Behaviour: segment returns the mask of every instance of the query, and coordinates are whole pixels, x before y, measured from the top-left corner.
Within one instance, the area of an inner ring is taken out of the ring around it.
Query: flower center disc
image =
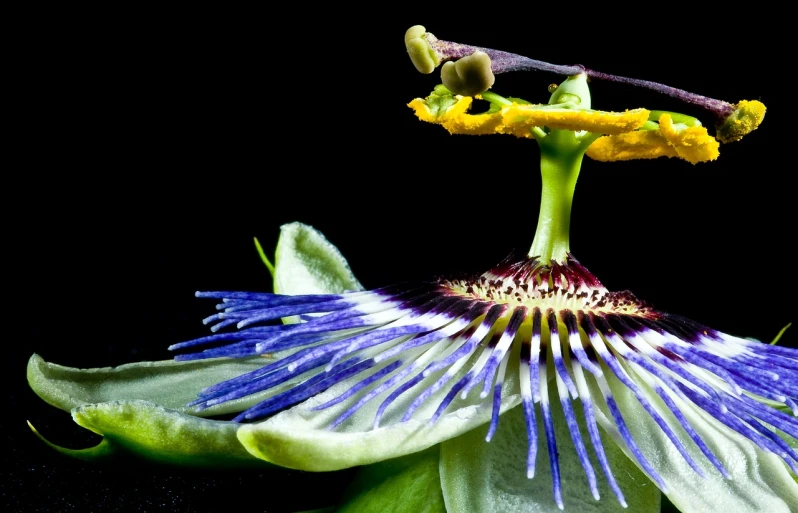
[[[629,291],[609,292],[596,277],[569,254],[565,263],[561,264],[553,261],[548,266],[533,258],[520,260],[509,257],[492,269],[476,278],[464,279],[440,280],[439,284],[457,295],[498,303],[522,305],[543,310],[551,309],[585,310],[604,313],[614,313],[647,317],[655,317],[655,312],[649,304],[638,299]]]

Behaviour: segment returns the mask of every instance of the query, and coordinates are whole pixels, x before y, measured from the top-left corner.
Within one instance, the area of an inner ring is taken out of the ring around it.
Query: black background
[[[301,220],[321,230],[343,253],[365,287],[459,272],[481,272],[514,250],[527,251],[534,233],[540,192],[536,144],[509,137],[450,136],[440,127],[420,123],[404,104],[431,91],[439,75],[419,75],[408,60],[401,38],[408,27],[420,22],[440,38],[501,49],[560,64],[580,63],[601,71],[657,81],[724,100],[760,99],[770,108],[763,126],[741,142],[721,147],[720,160],[695,166],[672,159],[612,163],[584,162],[572,218],[572,251],[611,289],[630,289],[660,309],[685,315],[729,333],[768,340],[795,316],[793,257],[787,245],[794,240],[794,192],[788,184],[795,167],[787,132],[789,85],[779,75],[778,27],[710,14],[669,12],[646,17],[623,9],[570,12],[571,7],[490,5],[468,12],[459,7],[313,7],[300,3],[293,8],[242,10],[41,11],[19,18],[11,82],[16,94],[10,100],[22,115],[14,118],[4,193],[8,296],[3,363],[9,409],[2,416],[4,465],[0,480],[0,503],[9,511],[69,512],[144,511],[288,511],[325,506],[324,497],[339,493],[349,474],[198,472],[150,467],[103,468],[60,457],[37,441],[24,424],[27,418],[54,442],[71,447],[91,446],[97,439],[30,393],[24,378],[25,361],[34,352],[63,365],[91,367],[170,358],[167,345],[206,333],[199,321],[213,306],[192,296],[195,289],[269,290],[270,278],[252,246],[253,235],[272,253],[282,223]],[[608,110],[642,107],[676,110],[700,116],[700,112],[655,94],[605,83],[592,83],[593,107]],[[562,77],[532,72],[498,76],[494,91],[545,103],[547,85]],[[795,345],[795,334],[787,331],[786,344]]]

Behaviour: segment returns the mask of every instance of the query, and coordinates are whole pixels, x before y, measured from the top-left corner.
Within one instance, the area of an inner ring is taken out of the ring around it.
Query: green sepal
[[[147,401],[114,401],[104,403],[81,406],[72,410],[72,417],[77,424],[102,436],[103,440],[97,446],[79,450],[63,448],[49,442],[36,432],[48,445],[64,454],[84,460],[100,462],[121,456],[129,456],[157,463],[210,469],[252,467],[266,469],[275,466],[252,455],[239,443],[236,432],[241,426],[232,422],[204,419],[167,409]]]
[[[64,455],[77,459],[94,462],[111,461],[119,452],[117,446],[110,442],[107,438],[103,438],[96,446],[82,449],[72,449],[60,446],[51,442],[46,438],[28,421],[28,426],[36,437],[52,449]]]
[[[446,513],[440,482],[439,463],[439,446],[434,446],[424,451],[399,458],[361,467],[346,492],[337,513]]]
[[[554,500],[548,453],[541,413],[537,414],[538,448],[535,477],[528,480],[526,467],[527,439],[523,408],[517,407],[502,416],[495,436],[489,443],[485,442],[486,427],[480,427],[460,437],[446,441],[441,446],[441,481],[448,513],[500,513],[511,512],[560,513]],[[591,461],[597,476],[601,501],[596,501],[591,495],[583,468],[574,448],[562,409],[554,402],[551,407],[558,451],[565,511],[577,511],[587,513],[631,512],[640,513],[656,513],[660,512],[661,492],[623,453],[609,437],[602,437],[608,460],[629,507],[624,509],[609,488],[595,457],[591,453]],[[583,439],[589,440],[579,402],[572,403]],[[589,441],[588,450],[592,453]]]
[[[346,291],[363,290],[363,286],[354,276],[347,262],[338,249],[327,240],[321,232],[307,225],[295,222],[282,226],[275,254],[274,293],[291,295],[336,293]]]
[[[28,383],[35,393],[49,404],[66,411],[88,404],[124,400],[146,400],[170,409],[199,416],[209,416],[241,411],[262,400],[263,395],[255,395],[221,404],[196,413],[185,405],[196,398],[199,391],[207,387],[262,367],[268,361],[261,357],[242,359],[212,359],[180,362],[172,360],[133,363],[115,367],[84,369],[71,368],[47,362],[35,353],[29,360],[27,368]]]
[[[279,294],[297,295],[306,294],[324,294],[363,290],[363,286],[354,276],[347,261],[336,247],[328,241],[324,235],[313,227],[301,223],[296,222],[282,225],[275,254],[275,271],[273,275],[273,292]],[[283,317],[283,323],[290,324],[299,322],[299,316]]]

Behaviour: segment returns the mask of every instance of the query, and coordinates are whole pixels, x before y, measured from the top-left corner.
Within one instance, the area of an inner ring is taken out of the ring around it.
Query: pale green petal
[[[554,500],[545,434],[541,414],[537,414],[539,446],[535,478],[528,480],[526,471],[527,439],[523,409],[516,407],[501,417],[495,437],[489,443],[485,442],[486,427],[480,427],[463,436],[444,442],[441,446],[441,480],[448,513],[505,513],[510,512],[561,513]],[[626,512],[643,513],[659,513],[661,492],[617,447],[612,440],[606,437],[604,446],[616,479],[626,498],[629,508],[624,510],[610,489],[596,459],[592,457],[593,467],[597,475],[601,500],[597,501],[592,497],[581,463],[574,449],[562,410],[556,402],[552,404],[552,413],[558,447],[563,497],[566,512],[593,513]],[[592,452],[579,403],[573,403],[575,412],[589,452]]]
[[[30,386],[44,401],[67,411],[81,405],[119,400],[147,400],[168,408],[202,416],[208,416],[241,411],[285,388],[285,385],[263,393],[224,403],[196,413],[184,406],[196,398],[198,392],[207,387],[257,369],[268,363],[263,357],[256,357],[245,359],[214,359],[178,362],[171,360],[152,362],[142,362],[113,367],[89,369],[77,369],[46,362],[35,353],[29,360],[27,374]],[[278,246],[275,288],[280,281],[285,294],[341,292],[346,289],[362,289],[338,250],[313,228],[297,223],[283,225]]]
[[[123,452],[133,454],[137,457],[156,462],[187,466],[209,468],[252,466],[263,469],[272,467],[269,463],[259,460],[246,451],[237,440],[236,431],[239,426],[232,422],[208,420],[180,413],[146,401],[115,401],[81,406],[72,410],[72,416],[76,423],[104,437],[98,446],[81,450],[64,449],[48,443],[60,452],[86,460],[103,460]]]
[[[692,471],[662,431],[641,407],[631,392],[615,379],[610,379],[610,384],[619,407],[633,436],[650,463],[660,474],[668,487],[668,498],[684,513],[715,513],[750,512],[787,513],[796,511],[798,503],[798,486],[789,473],[784,463],[775,455],[763,451],[713,418],[693,407],[682,407],[683,414],[733,477],[724,479],[685,435],[684,445],[707,474],[703,480]],[[599,415],[599,419],[628,455],[628,450],[611,423]],[[649,400],[665,413],[665,406],[656,395],[646,389]],[[684,434],[671,414],[665,414],[666,418],[676,433]],[[684,404],[677,398],[677,404]]]
[[[447,513],[441,491],[439,468],[439,447],[435,446],[423,452],[363,467],[358,472],[353,482],[349,487],[341,506],[337,509],[337,513]]]
[[[355,376],[310,399],[263,422],[244,425],[239,431],[239,438],[248,450],[257,456],[282,466],[311,471],[328,471],[372,463],[420,451],[438,443],[466,432],[488,421],[491,414],[491,406],[480,402],[475,393],[466,400],[458,399],[434,425],[427,421],[448,391],[448,386],[431,396],[408,422],[398,422],[415,395],[407,392],[388,409],[381,427],[373,431],[372,424],[376,410],[389,392],[385,392],[360,409],[354,416],[335,430],[328,429],[329,425],[360,397],[356,396],[328,409],[315,412],[310,410],[347,390],[360,378]],[[501,412],[520,403],[517,380],[509,375],[505,382]],[[417,385],[418,390],[423,390],[438,378],[438,374],[433,374]],[[465,365],[462,374],[470,366]]]
[[[317,230],[307,225],[299,223],[291,223],[282,226],[275,257],[274,288],[275,293],[295,295],[308,294],[338,293],[344,291],[363,290],[362,286],[354,276],[347,262],[338,249],[333,245]]]
[[[86,369],[76,369],[47,362],[35,354],[28,360],[27,375],[29,384],[36,394],[50,404],[67,411],[86,404],[120,400],[146,400],[174,410],[191,411],[184,406],[196,398],[199,391],[207,387],[261,367],[267,362],[264,358],[258,357],[246,359],[215,359],[179,362],[171,360],[152,362],[142,362],[113,367]],[[194,415],[206,416],[241,411],[263,399],[263,394],[248,397],[215,406]]]

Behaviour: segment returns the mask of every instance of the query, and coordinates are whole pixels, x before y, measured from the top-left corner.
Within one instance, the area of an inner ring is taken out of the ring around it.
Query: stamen
[[[472,55],[477,52],[485,53],[490,59],[491,69],[494,74],[518,71],[544,71],[569,76],[577,75],[583,73],[592,79],[625,84],[652,90],[697,106],[711,112],[719,119],[725,119],[735,112],[735,105],[655,82],[613,75],[593,70],[581,65],[556,65],[504,51],[441,40],[418,25],[409,30],[416,30],[416,39],[425,41],[435,57],[436,64],[448,61],[455,61]],[[435,69],[425,68],[430,72]]]

